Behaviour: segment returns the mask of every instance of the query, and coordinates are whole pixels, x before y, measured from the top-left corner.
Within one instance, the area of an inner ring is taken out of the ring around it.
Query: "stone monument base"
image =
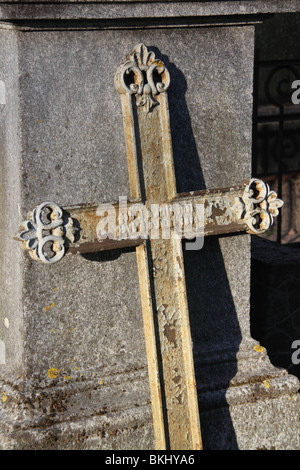
[[[0,385],[2,404],[0,414],[0,448],[4,450],[123,450],[155,449],[153,431],[152,412],[148,394],[144,393],[143,383],[148,380],[147,372],[143,368],[137,369],[135,364],[127,364],[127,369],[120,371],[116,366],[108,367],[104,370],[95,370],[88,373],[74,372],[69,376],[69,371],[49,369],[47,377],[42,381],[35,377],[30,380],[23,381],[21,377],[13,376],[2,378]]]

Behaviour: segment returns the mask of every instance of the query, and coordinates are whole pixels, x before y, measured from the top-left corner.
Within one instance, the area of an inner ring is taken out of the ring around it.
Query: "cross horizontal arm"
[[[15,238],[21,241],[24,249],[29,251],[33,258],[46,263],[59,261],[66,250],[70,253],[83,253],[138,246],[147,238],[168,238],[169,230],[177,229],[178,237],[184,239],[200,236],[219,235],[237,232],[262,233],[269,228],[283,203],[277,197],[276,193],[269,188],[267,184],[255,178],[232,187],[183,193],[179,194],[168,203],[148,205],[141,202],[127,202],[126,198],[121,198],[118,204],[80,205],[63,209],[53,203],[44,203],[28,213],[27,221],[23,222]],[[46,243],[52,243],[52,251],[57,252],[53,258],[42,254]],[[47,235],[42,234],[49,231]]]

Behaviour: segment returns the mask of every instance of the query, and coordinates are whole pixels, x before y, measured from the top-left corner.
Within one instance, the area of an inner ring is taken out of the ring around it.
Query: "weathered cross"
[[[170,81],[169,73],[163,62],[143,45],[137,45],[116,72],[114,85],[121,96],[131,195],[129,203],[121,197],[119,204],[79,206],[63,209],[51,201],[40,205],[30,212],[26,221],[22,223],[16,237],[33,258],[43,263],[54,263],[61,259],[65,253],[88,252],[135,246],[136,250],[146,347],[156,449],[186,449],[197,450],[202,448],[198,406],[184,269],[182,238],[196,237],[195,249],[201,247],[201,236],[237,232],[260,233],[269,228],[283,203],[265,183],[257,179],[242,182],[234,187],[177,194],[173,161],[167,92]]]

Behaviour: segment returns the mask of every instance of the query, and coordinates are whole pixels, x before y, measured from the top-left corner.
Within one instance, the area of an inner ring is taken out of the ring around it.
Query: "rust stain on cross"
[[[43,263],[52,263],[60,260],[66,251],[70,253],[98,251],[132,246],[136,247],[142,309],[143,317],[156,449],[197,450],[202,449],[202,443],[193,356],[193,349],[190,328],[181,239],[191,237],[191,233],[197,237],[237,232],[260,233],[269,228],[283,203],[264,181],[251,179],[229,188],[222,188],[178,194],[176,190],[167,92],[170,82],[170,75],[163,62],[143,44],[138,44],[118,69],[115,76],[115,86],[121,97],[131,197],[125,208],[123,203],[104,206],[99,212],[99,205],[75,206],[63,210],[52,202],[45,203],[30,211],[27,220],[22,223],[16,237],[33,258]],[[137,220],[135,208],[137,203],[143,215],[132,231],[128,231],[128,226]],[[103,234],[99,229],[99,222],[103,219],[108,230]],[[49,242],[52,247],[53,257],[46,251],[46,246]],[[141,226],[151,227],[151,237]],[[158,208],[158,217],[153,219],[153,211]],[[185,233],[185,224],[190,228]],[[115,220],[122,221],[116,226]]]

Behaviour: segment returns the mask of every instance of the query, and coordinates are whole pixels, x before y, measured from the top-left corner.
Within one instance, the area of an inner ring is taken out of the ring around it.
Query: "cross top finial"
[[[125,62],[119,67],[115,77],[115,85],[118,92],[132,94],[136,95],[136,103],[138,107],[144,107],[145,111],[149,112],[153,106],[159,105],[154,96],[164,92],[168,89],[170,82],[170,75],[162,60],[156,58],[153,51],[149,51],[145,45],[141,43],[135,47],[127,57]]]

